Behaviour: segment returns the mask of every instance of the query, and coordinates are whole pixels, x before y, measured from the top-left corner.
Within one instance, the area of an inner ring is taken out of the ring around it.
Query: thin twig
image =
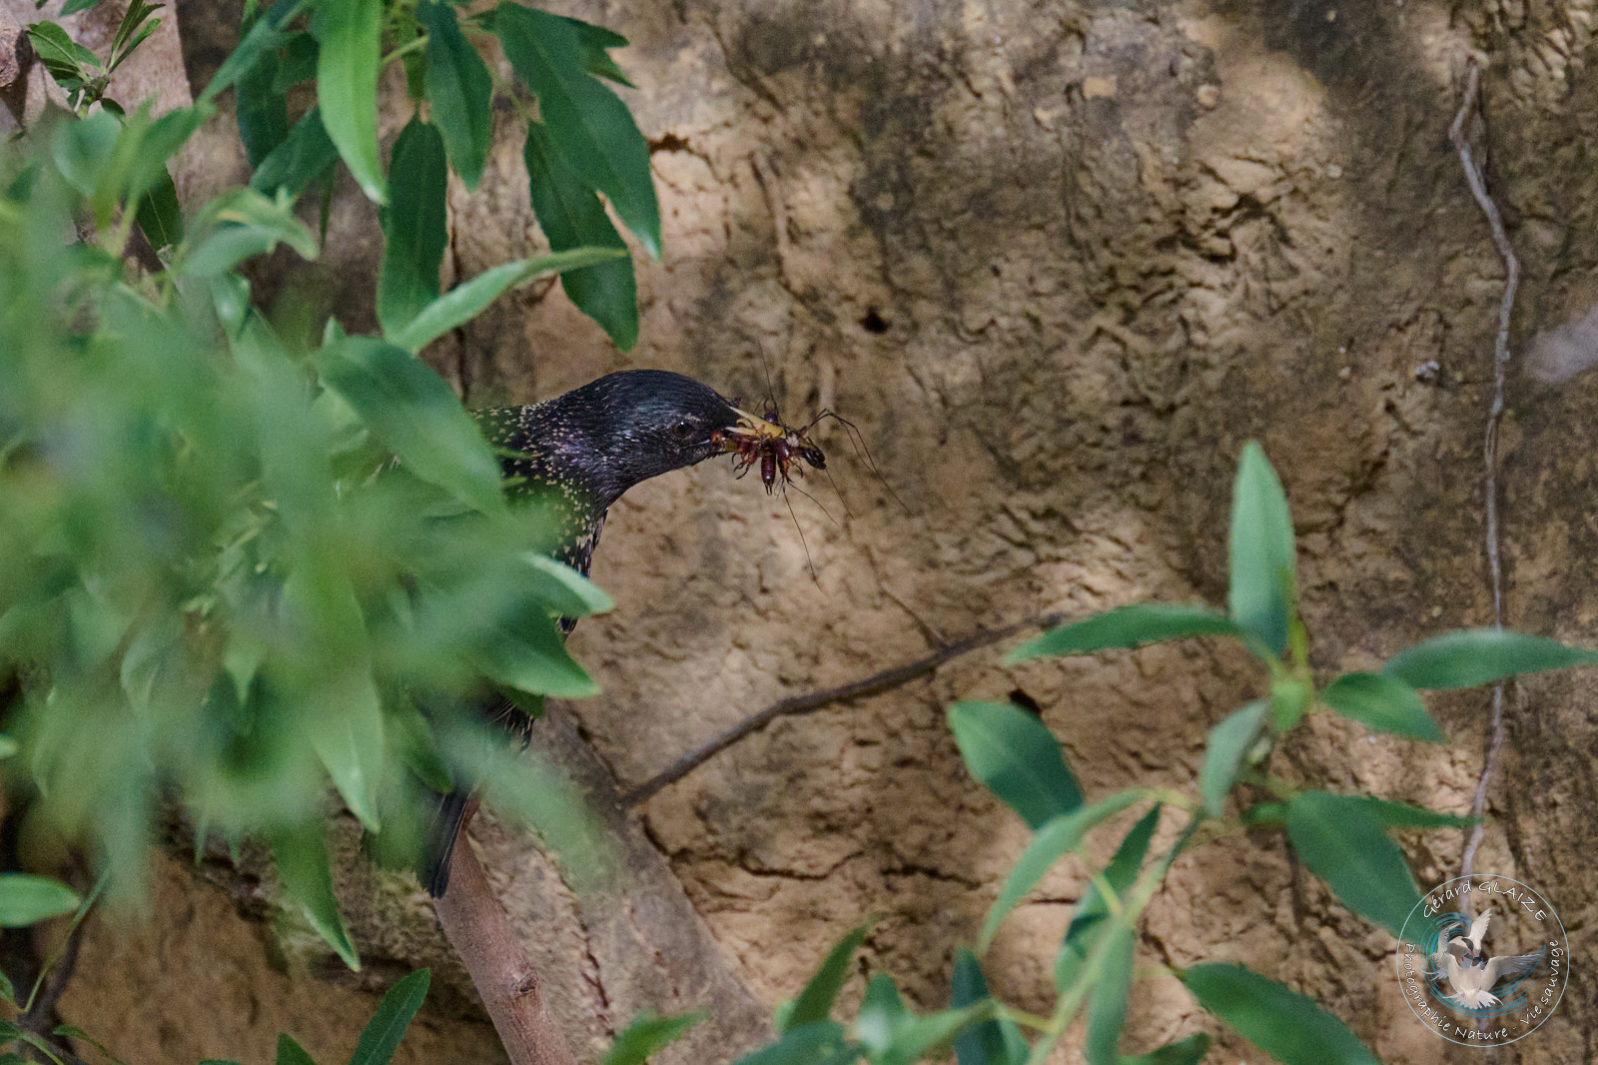
[[[83,928],[82,923],[74,922],[53,968],[49,970],[40,993],[27,1010],[16,1021],[17,1027],[51,1045],[68,1063],[82,1064],[69,1039],[54,1033],[61,1022],[57,1007],[72,978],[79,954]]]
[[[831,705],[883,693],[931,673],[952,659],[1035,628],[1050,628],[1062,623],[1065,614],[1050,613],[992,630],[981,630],[945,646],[924,657],[841,686],[783,699],[744,719],[683,756],[666,769],[625,793],[621,800],[624,807],[634,806],[647,800],[666,786],[679,780],[717,754],[782,717],[807,714]]]
[[[1480,71],[1473,59],[1468,67],[1462,102],[1449,131],[1471,191],[1489,224],[1493,242],[1506,270],[1506,282],[1500,305],[1494,352],[1494,391],[1486,425],[1484,447],[1486,518],[1485,543],[1492,592],[1494,625],[1501,628],[1505,621],[1497,479],[1499,434],[1505,405],[1506,370],[1510,359],[1509,328],[1520,279],[1520,267],[1498,209],[1488,192],[1482,168],[1471,151],[1467,122],[1480,113]],[[1468,877],[1484,834],[1481,819],[1485,809],[1487,791],[1506,737],[1503,714],[1505,682],[1499,681],[1493,687],[1488,748],[1470,810],[1476,822],[1467,832],[1460,875]]]

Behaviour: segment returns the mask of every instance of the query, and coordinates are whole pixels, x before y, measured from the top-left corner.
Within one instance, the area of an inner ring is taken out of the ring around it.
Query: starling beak
[[[561,525],[553,556],[586,576],[609,506],[634,485],[658,475],[695,464],[725,451],[720,435],[737,424],[740,414],[717,392],[684,375],[656,370],[630,370],[611,374],[537,405],[481,410],[474,414],[482,431],[499,454],[510,496],[537,497],[553,505]],[[424,879],[435,898],[447,891],[452,852],[470,803],[470,792],[461,790],[442,797],[430,829]],[[525,741],[530,720],[505,699],[485,709]],[[562,617],[560,629],[569,634],[576,620]]]

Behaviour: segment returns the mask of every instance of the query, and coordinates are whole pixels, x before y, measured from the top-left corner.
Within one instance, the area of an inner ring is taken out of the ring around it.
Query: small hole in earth
[[[1042,708],[1035,699],[1022,689],[1018,688],[1009,693],[1008,698],[1011,702],[1035,716],[1042,716]]]
[[[883,318],[876,307],[870,307],[860,323],[863,329],[874,334],[881,334],[887,332],[890,327],[889,323]]]

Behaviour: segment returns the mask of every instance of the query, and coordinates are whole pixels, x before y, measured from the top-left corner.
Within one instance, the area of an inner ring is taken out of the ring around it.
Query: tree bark
[[[453,853],[449,889],[434,905],[444,933],[472,978],[512,1065],[576,1065],[576,1058],[564,1041],[545,1006],[540,979],[523,952],[515,934],[465,834],[467,826],[463,825],[461,838]]]

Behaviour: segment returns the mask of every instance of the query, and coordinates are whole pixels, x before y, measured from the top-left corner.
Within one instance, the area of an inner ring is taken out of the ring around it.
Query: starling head
[[[596,521],[629,487],[652,477],[702,461],[724,450],[718,434],[736,424],[739,414],[714,390],[686,376],[658,370],[630,370],[611,374],[535,406],[477,411],[476,418],[491,442],[501,450],[505,475],[519,478],[525,491],[555,492],[570,506]]]
[[[698,463],[724,450],[716,434],[735,425],[738,414],[717,392],[684,375],[658,370],[634,370],[609,374],[549,402],[549,415],[560,423],[553,450],[600,507],[608,507],[630,487],[654,476]]]

